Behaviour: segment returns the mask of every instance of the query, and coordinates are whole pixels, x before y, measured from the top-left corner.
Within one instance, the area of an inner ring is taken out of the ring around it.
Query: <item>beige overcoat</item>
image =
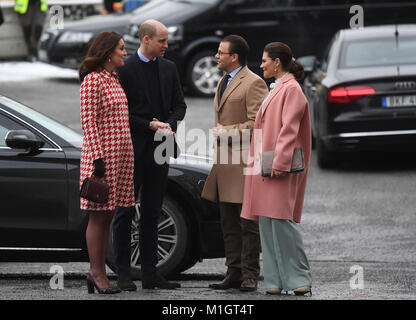
[[[268,93],[267,87],[263,79],[251,71],[245,66],[238,72],[228,85],[223,94],[221,101],[219,101],[219,91],[222,85],[224,78],[219,82],[214,100],[215,127],[219,123],[227,130],[226,134],[216,140],[215,146],[214,163],[212,169],[207,179],[201,196],[206,199],[215,202],[242,203],[244,192],[244,180],[243,171],[249,151],[250,145],[250,134],[253,128],[257,112]]]

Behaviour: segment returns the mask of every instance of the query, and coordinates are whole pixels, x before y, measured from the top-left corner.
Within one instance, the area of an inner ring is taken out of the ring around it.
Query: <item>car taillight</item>
[[[349,103],[358,99],[364,96],[373,95],[375,94],[375,90],[371,87],[367,86],[349,86],[345,87],[338,87],[330,90],[328,94],[328,102],[337,103]]]

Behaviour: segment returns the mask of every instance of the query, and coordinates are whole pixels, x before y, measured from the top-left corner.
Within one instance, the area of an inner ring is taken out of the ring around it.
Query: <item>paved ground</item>
[[[217,259],[204,261],[175,279],[182,284],[182,288],[173,292],[165,290],[141,290],[139,280],[135,283],[140,287],[137,292],[130,293],[126,292],[112,296],[92,295],[87,294],[85,279],[85,275],[88,271],[88,264],[82,263],[76,263],[60,264],[65,272],[63,283],[64,290],[53,290],[50,283],[52,278],[52,287],[60,285],[57,279],[51,277],[56,273],[49,273],[53,263],[30,264],[4,263],[0,264],[0,299],[17,300],[21,299],[62,300],[95,300],[99,299],[112,300],[191,300],[195,299],[202,300],[300,300],[308,299],[317,300],[372,300],[376,299],[399,300],[414,300],[416,296],[414,285],[415,281],[415,263],[361,262],[310,261],[313,274],[313,297],[295,297],[290,291],[288,295],[274,296],[264,295],[263,281],[259,281],[259,291],[251,293],[242,293],[234,289],[223,291],[214,291],[208,288],[208,284],[218,281],[222,275],[215,270],[222,270],[223,259]],[[358,281],[353,277],[357,272],[350,269],[358,265],[363,268],[363,289],[358,288]],[[115,275],[109,272],[114,283]]]
[[[208,290],[208,284],[220,280],[224,271],[224,259],[203,260],[176,280],[182,282],[182,289],[174,291],[140,290],[134,293],[123,293],[115,296],[87,295],[84,277],[88,270],[88,264],[82,263],[61,264],[64,271],[64,290],[52,290],[50,286],[51,275],[49,270],[53,263],[0,263],[0,300],[44,299],[49,300],[150,300],[167,302],[173,300],[195,301],[216,300],[226,301],[239,300],[375,300],[383,299],[394,300],[416,300],[416,194],[416,160],[407,154],[390,156],[385,154],[362,155],[352,158],[341,159],[338,168],[330,170],[322,170],[317,166],[315,151],[313,151],[301,226],[306,252],[310,261],[313,279],[313,297],[301,298],[290,295],[272,297],[264,295],[263,282],[259,281],[259,292],[243,294],[236,290],[221,292]],[[79,84],[72,78],[60,77],[22,80],[19,76],[19,67],[15,73],[16,81],[6,81],[5,73],[11,72],[9,67],[0,64],[0,93],[11,96],[79,130]],[[191,128],[200,128],[206,132],[213,125],[212,100],[188,97],[187,125]]]

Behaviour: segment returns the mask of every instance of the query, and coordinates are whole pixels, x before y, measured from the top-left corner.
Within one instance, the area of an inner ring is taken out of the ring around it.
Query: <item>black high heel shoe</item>
[[[114,294],[119,293],[122,291],[118,288],[112,287],[104,288],[100,288],[95,282],[91,274],[88,274],[86,279],[87,283],[88,292],[89,294],[93,294],[95,291],[96,288],[99,294]]]
[[[312,291],[311,286],[303,286],[305,287],[300,287],[293,290],[295,291],[293,291],[295,295],[299,296],[303,296],[309,293],[311,297],[312,295]]]

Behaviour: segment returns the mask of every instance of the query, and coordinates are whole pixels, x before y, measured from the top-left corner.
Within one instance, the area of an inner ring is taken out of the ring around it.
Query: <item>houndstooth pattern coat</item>
[[[103,157],[105,169],[104,181],[111,186],[108,203],[98,204],[81,198],[81,209],[98,211],[105,210],[115,210],[116,206],[126,207],[135,205],[133,174],[134,174],[134,154],[130,131],[127,99],[116,74],[111,74],[105,70],[100,72],[92,72],[85,77],[80,87],[81,113],[81,122],[84,135],[81,156],[80,185],[86,177],[90,177],[94,170],[93,160]]]

